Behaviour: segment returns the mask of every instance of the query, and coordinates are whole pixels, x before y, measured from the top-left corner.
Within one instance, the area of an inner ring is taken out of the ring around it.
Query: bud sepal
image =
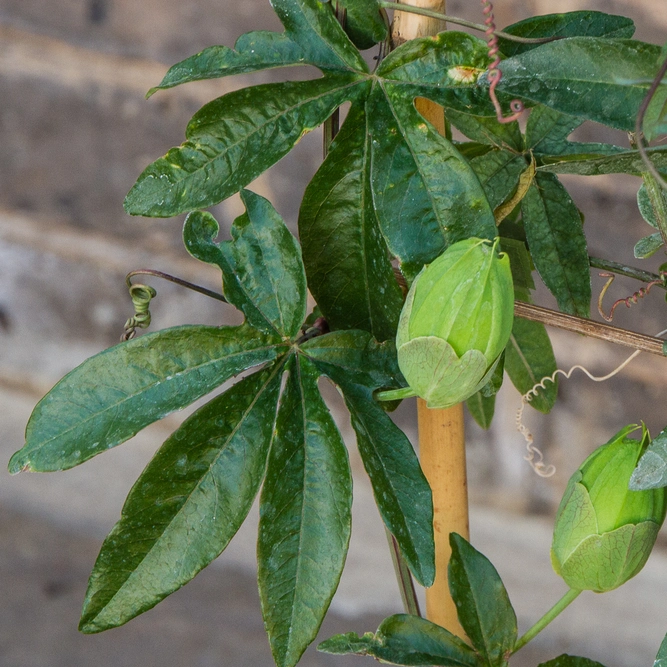
[[[643,491],[631,491],[628,487],[630,477],[650,439],[647,429],[642,425],[642,441],[626,437],[639,426],[631,425],[621,430],[610,441],[593,452],[573,475],[569,482],[557,513],[551,556],[553,568],[572,589],[605,592],[615,589],[637,574],[646,563],[665,517],[667,506],[665,488]]]

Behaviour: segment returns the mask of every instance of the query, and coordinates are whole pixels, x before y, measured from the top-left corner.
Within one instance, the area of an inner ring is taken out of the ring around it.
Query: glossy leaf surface
[[[431,665],[453,667],[481,667],[483,664],[474,651],[463,641],[445,629],[425,619],[404,614],[398,614],[385,619],[379,627],[376,634],[368,633],[361,638],[352,633],[335,636],[321,643],[317,649],[323,652],[337,654],[354,653],[360,655],[370,655],[383,662],[420,667],[426,667]]]
[[[630,18],[593,11],[584,10],[557,14],[550,14],[531,17],[506,27],[504,31],[516,36],[529,38],[552,37],[569,37],[582,36],[616,38],[629,38],[633,36],[635,29],[634,23]],[[513,56],[536,48],[540,45],[519,43],[503,38],[499,38],[500,51],[507,56]]]
[[[564,174],[597,175],[624,173],[639,174],[647,170],[638,151],[634,150],[619,150],[613,149],[609,154],[603,154],[586,152],[566,155],[543,157],[538,168],[539,171]],[[660,169],[667,169],[667,147],[647,148],[647,152],[654,165]],[[576,148],[578,144],[569,144]]]
[[[475,173],[450,142],[442,136],[418,114],[410,97],[406,100],[400,87],[376,86],[367,106],[367,112],[374,121],[370,129],[372,141],[372,182],[374,201],[381,227],[393,255],[398,257],[406,274],[413,278],[424,264],[430,262],[454,242],[473,236],[492,239],[495,235],[495,222],[492,211]]]
[[[347,552],[351,525],[351,475],[345,445],[317,389],[317,372],[310,361],[302,357],[291,365],[276,424],[276,436],[272,447],[261,497],[258,545],[259,587],[263,615],[274,659],[278,667],[293,667],[315,637],[338,584]]]
[[[303,135],[317,127],[342,103],[362,93],[365,87],[359,74],[338,74],[310,81],[290,82],[261,85],[232,92],[205,105],[191,120],[186,131],[187,141],[147,167],[126,197],[125,208],[129,214],[157,217],[170,217],[181,213],[214,205],[238,191],[289,152]]]
[[[299,213],[299,234],[303,250],[309,288],[332,329],[361,329],[371,332],[379,341],[395,337],[403,297],[390,263],[386,244],[380,231],[373,203],[370,182],[370,142],[367,134],[368,120],[362,105],[355,105],[351,110],[326,159],[306,189]]]
[[[372,484],[376,503],[387,528],[394,535],[409,566],[418,581],[424,585],[431,585],[435,573],[433,531],[433,512],[431,491],[420,467],[418,459],[410,442],[373,397],[373,389],[392,386],[402,381],[396,362],[395,348],[388,343],[378,346],[366,332],[341,331],[317,338],[304,344],[302,349],[313,361],[318,369],[341,388],[349,411],[363,462]]]
[[[648,447],[640,459],[636,468],[631,477],[629,485],[630,489],[635,490],[639,490],[657,488],[667,486],[667,427],[651,441]]]
[[[194,212],[187,217],[183,233],[185,246],[192,255],[201,261],[217,264],[222,269],[224,293],[228,301],[239,308],[245,315],[249,323],[258,329],[290,339],[298,333],[306,315],[306,279],[299,245],[271,204],[265,199],[248,190],[241,190],[241,197],[247,212],[236,219],[231,229],[232,241],[215,243],[219,230],[219,225],[213,216],[206,212]]]
[[[557,368],[554,352],[545,326],[538,322],[534,322],[520,318],[514,318],[512,334],[505,352],[505,368],[512,382],[519,392],[523,395],[546,377],[551,377]],[[539,389],[537,393],[529,403],[533,408],[547,414],[554,406],[558,392],[558,378],[555,382],[545,381],[546,389]]]
[[[590,310],[591,288],[587,247],[580,214],[567,192],[554,175],[538,174],[522,202],[522,210],[526,236],[533,261],[543,281],[555,297],[561,311],[587,318]]]
[[[287,349],[279,339],[261,333],[247,326],[232,327],[183,326],[149,334],[111,348],[89,359],[62,379],[36,406],[26,429],[26,445],[11,458],[9,472],[62,470],[73,467],[125,441],[149,424],[188,405],[211,391],[233,376],[253,366],[272,360]]]
[[[495,116],[479,116],[447,108],[446,115],[450,123],[473,141],[491,145],[501,149],[508,149],[521,152],[523,148],[523,137],[517,122],[504,124],[498,122]]]
[[[375,400],[369,390],[348,384],[341,384],[355,433],[361,457],[372,484],[376,503],[385,524],[398,542],[401,552],[418,582],[424,586],[431,586],[435,577],[435,551],[433,533],[433,508],[431,491],[412,446],[407,438]]]
[[[223,551],[246,517],[261,483],[272,438],[280,385],[282,363],[245,378],[192,415],[163,445],[136,482],[126,501],[120,520],[105,540],[90,579],[79,628],[86,633],[94,633],[120,625],[150,608],[189,581]]]
[[[661,47],[632,40],[614,40],[592,37],[574,37],[548,43],[504,61],[501,67],[503,74],[497,90],[535,102],[543,104],[563,113],[602,123],[620,130],[633,131],[638,110],[656,70]]]
[[[379,4],[374,0],[339,0],[339,5],[345,9],[345,30],[354,44],[360,49],[367,49],[384,40],[388,32],[386,23],[380,12]]]
[[[375,73],[384,83],[401,89],[400,95],[405,98],[424,97],[453,110],[495,117],[495,112],[484,88],[476,85],[478,79],[485,71],[490,61],[486,42],[476,37],[458,31],[444,31],[435,36],[415,39],[404,43],[386,56]]]
[[[350,43],[333,15],[330,5],[313,0],[275,0],[271,3],[286,29],[283,34],[267,31],[256,31],[240,35],[233,49],[219,45],[207,48],[171,67],[160,84],[149,91],[149,96],[158,90],[166,89],[189,82],[235,75],[273,68],[300,65],[313,65],[327,71],[351,71],[368,72],[366,64]]]
[[[362,57],[346,35],[336,18],[329,3],[324,3],[319,0],[271,0],[271,5],[289,34],[302,48],[309,63],[324,69],[344,67],[361,72],[367,72],[368,68]]]
[[[300,347],[301,352],[309,357],[321,372],[337,383],[344,382],[362,386],[371,390],[382,387],[394,386],[403,382],[397,363],[395,346],[392,340],[379,345],[367,331],[346,330],[332,332],[304,342]]]
[[[473,158],[470,162],[483,187],[491,208],[495,209],[508,199],[517,186],[521,175],[527,167],[526,161],[524,157],[506,150],[492,150],[482,156]]]
[[[466,540],[456,533],[451,533],[450,538],[452,554],[449,566],[449,585],[452,596],[456,603],[459,621],[486,665],[492,667],[504,665],[517,640],[517,618],[504,585],[495,568],[488,559],[470,545]]]

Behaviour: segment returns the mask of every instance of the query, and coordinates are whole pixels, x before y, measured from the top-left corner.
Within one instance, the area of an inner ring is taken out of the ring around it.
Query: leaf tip
[[[29,461],[22,452],[24,451],[19,449],[11,458],[8,465],[8,472],[13,475],[23,472],[31,472],[33,469]]]

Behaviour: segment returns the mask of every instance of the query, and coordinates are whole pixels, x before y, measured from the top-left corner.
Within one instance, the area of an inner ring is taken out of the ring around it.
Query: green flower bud
[[[426,400],[430,408],[449,407],[467,399],[487,382],[509,339],[513,320],[514,294],[508,255],[498,252],[497,243],[475,238],[470,238],[454,244],[419,273],[409,291],[401,314],[396,341],[399,366],[409,385],[407,389],[384,392],[378,398],[385,400],[416,395]]]
[[[631,425],[621,430],[610,441],[593,452],[570,479],[557,513],[551,555],[553,568],[572,589],[603,592],[615,589],[637,574],[647,561],[667,511],[667,490],[663,488],[638,491],[632,491],[628,487],[631,475],[650,440],[647,429],[642,425],[642,441],[626,437],[639,426]]]

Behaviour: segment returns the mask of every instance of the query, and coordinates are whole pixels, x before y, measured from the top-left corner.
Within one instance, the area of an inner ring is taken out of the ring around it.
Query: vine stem
[[[589,256],[589,263],[591,267],[596,268],[641,281],[647,283],[655,282],[661,279],[660,275],[633,267],[625,265],[605,259]],[[667,285],[658,285],[656,286],[667,290]]]
[[[387,0],[380,0],[379,6],[383,8],[410,13],[448,22],[482,32],[486,32],[487,26],[465,20],[460,18],[424,8],[401,3],[391,2]],[[527,44],[541,44],[559,39],[558,37],[536,38],[526,38],[512,35],[503,31],[495,30],[495,35],[511,41]]]
[[[526,632],[523,636],[518,639],[511,653],[514,654],[530,641],[551,622],[568,606],[577,598],[582,591],[574,589],[570,589],[553,607]]]
[[[516,300],[514,310],[515,316],[573,332],[583,334],[589,337],[603,340],[634,349],[662,356],[667,356],[667,343],[662,339],[623,329],[612,325],[558,312],[542,307]]]

